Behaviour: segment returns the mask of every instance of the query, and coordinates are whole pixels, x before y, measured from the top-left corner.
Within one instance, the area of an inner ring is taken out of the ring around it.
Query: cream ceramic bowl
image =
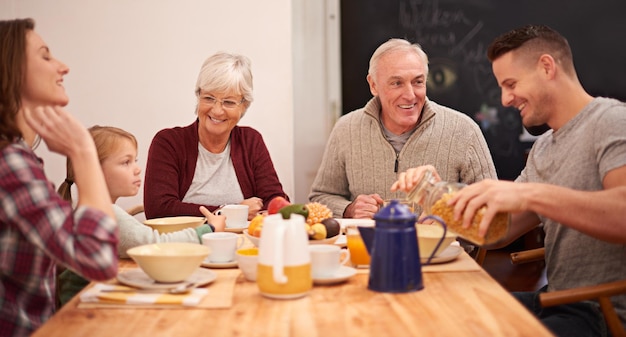
[[[145,220],[144,224],[156,230],[160,233],[167,233],[179,231],[188,228],[194,228],[200,226],[207,220],[203,217],[189,216],[177,216],[175,217],[168,217]]]
[[[443,229],[440,225],[436,224],[431,225],[427,224],[416,224],[418,239],[420,257],[426,259],[431,255],[437,244],[443,235]],[[456,239],[456,235],[449,230],[448,230],[443,241],[437,250],[435,256],[439,255],[444,250]]]
[[[181,282],[188,278],[192,273],[198,269],[203,261],[209,254],[209,248],[203,245],[194,243],[170,242],[138,246],[127,250],[127,254],[131,257],[148,276],[158,282],[169,283]]]

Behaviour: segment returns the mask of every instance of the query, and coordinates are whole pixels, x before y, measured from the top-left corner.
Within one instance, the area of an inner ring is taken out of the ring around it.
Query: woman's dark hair
[[[35,24],[34,20],[27,18],[21,19],[0,21],[0,149],[22,137],[22,133],[17,124],[16,117],[21,107],[21,95],[26,69],[26,35],[28,31],[34,30]]]

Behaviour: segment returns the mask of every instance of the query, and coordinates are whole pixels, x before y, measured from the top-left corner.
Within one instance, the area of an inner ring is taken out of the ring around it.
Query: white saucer
[[[438,255],[432,258],[430,264],[435,264],[449,262],[454,260],[460,255],[463,250],[463,248],[457,245],[450,245]],[[429,257],[421,258],[421,263],[426,263]]]
[[[314,284],[321,285],[325,285],[338,283],[343,282],[347,280],[351,277],[355,275],[357,271],[355,268],[345,266],[341,266],[334,276],[328,277],[318,278],[314,277],[313,280]]]
[[[194,283],[198,286],[202,286],[211,283],[217,278],[217,274],[209,269],[199,268],[195,271],[184,281],[175,283],[163,283],[157,282],[149,277],[144,271],[139,268],[120,272],[117,276],[118,281],[126,285],[144,289],[167,289],[175,287],[175,286],[187,283]]]
[[[219,269],[230,268],[236,268],[238,265],[237,261],[235,260],[227,262],[213,262],[209,261],[209,257],[208,257],[202,262],[201,266],[203,267]]]
[[[224,230],[226,232],[231,232],[239,234],[243,233],[244,230],[247,229],[250,223],[250,221],[248,221],[245,227],[225,227]]]
[[[339,222],[342,229],[349,225],[355,225],[372,226],[375,224],[375,220],[371,219],[362,219],[342,218],[337,218],[335,219]]]

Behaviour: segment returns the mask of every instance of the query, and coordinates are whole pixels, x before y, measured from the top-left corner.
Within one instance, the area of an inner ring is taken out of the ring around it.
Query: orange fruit
[[[254,217],[251,221],[248,227],[248,233],[253,236],[260,237],[262,227],[264,218],[264,215],[260,214]]]

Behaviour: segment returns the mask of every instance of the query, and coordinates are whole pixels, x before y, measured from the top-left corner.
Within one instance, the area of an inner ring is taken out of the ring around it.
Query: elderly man
[[[433,165],[444,180],[469,184],[487,178],[496,178],[496,171],[486,142],[477,124],[464,114],[430,101],[426,95],[426,83],[428,75],[428,58],[420,46],[401,39],[392,39],[379,46],[371,58],[367,79],[373,97],[364,108],[353,111],[338,120],[327,144],[321,165],[313,184],[309,199],[327,205],[336,217],[353,218],[371,218],[379,209],[384,199],[403,197],[389,191],[389,187],[397,178],[397,173],[418,165]]]

